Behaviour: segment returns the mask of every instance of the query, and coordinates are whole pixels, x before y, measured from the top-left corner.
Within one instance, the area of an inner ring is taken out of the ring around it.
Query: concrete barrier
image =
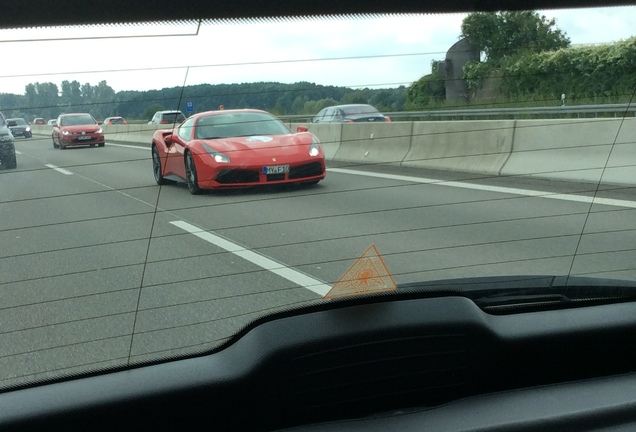
[[[602,179],[602,183],[626,185],[636,185],[636,118],[626,119],[621,125],[619,133],[616,140],[616,144],[613,149],[610,156],[607,167]]]
[[[587,119],[583,120],[519,120],[516,127],[513,148],[510,157],[501,171],[501,175],[519,175],[562,180],[617,184],[636,184],[636,119]]]
[[[43,125],[30,125],[32,131],[34,135],[44,136],[46,135],[51,136],[52,132],[52,128],[51,126]]]
[[[513,143],[515,120],[506,120],[502,121],[461,121],[439,122],[414,122],[410,149],[401,166],[421,168],[427,168],[498,175],[506,162],[511,152]]]
[[[341,142],[332,160],[365,164],[387,164],[400,165],[409,150],[411,138],[412,123],[408,122],[392,123],[358,124],[354,123],[341,125]],[[322,140],[322,136],[318,131],[317,136]]]
[[[140,145],[150,147],[152,142],[152,137],[157,129],[171,129],[165,125],[131,124],[125,125],[111,125],[103,126],[104,131],[107,142],[122,143]]]
[[[569,119],[547,120],[459,121],[401,122],[374,124],[305,124],[321,141],[328,160],[352,162],[362,164],[391,164],[407,167],[426,168],[509,176],[527,176],[571,181],[626,185],[636,185],[636,118],[620,119]],[[166,129],[163,125],[130,124],[103,126],[107,142],[124,143],[149,147],[155,130]],[[52,127],[43,125],[32,125],[33,134],[50,136]],[[292,131],[301,124],[290,124]]]

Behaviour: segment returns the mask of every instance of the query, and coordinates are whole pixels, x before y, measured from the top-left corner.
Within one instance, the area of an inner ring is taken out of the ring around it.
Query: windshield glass
[[[257,113],[229,113],[212,115],[199,118],[195,127],[195,137],[199,139],[237,137],[243,136],[288,134],[290,131],[281,121],[269,115]]]
[[[60,118],[60,126],[86,125],[92,124],[96,124],[95,120],[89,115],[65,115]]]
[[[175,123],[179,123],[185,119],[184,115],[180,113],[165,113],[161,115],[162,121],[162,122]]]
[[[365,252],[379,254],[398,290],[406,284],[486,276],[540,277],[544,275],[604,277],[636,281],[636,126],[634,96],[636,89],[636,7],[435,15],[415,14],[275,20],[185,22],[0,30],[4,51],[38,54],[3,64],[0,76],[0,107],[5,115],[30,121],[31,138],[15,139],[17,168],[0,167],[0,388],[80,373],[205,352],[219,347],[253,320],[270,313],[322,300],[341,279],[351,292],[373,292],[391,282],[385,271],[372,267],[350,269]],[[95,124],[95,119],[123,116],[126,125],[103,128],[105,144],[91,135],[33,123],[34,118],[59,118],[61,126]],[[392,121],[336,122],[338,105],[363,105],[375,108]],[[200,139],[246,136],[239,140],[191,141],[192,136]],[[312,118],[326,107],[323,120],[311,124]]]
[[[371,106],[365,105],[355,105],[351,106],[346,106],[341,108],[345,115],[349,115],[370,114],[378,114],[378,110]]]
[[[11,123],[12,122],[16,124],[14,125],[21,126],[27,125],[27,121],[21,118],[13,118],[11,119],[7,119],[7,122]]]

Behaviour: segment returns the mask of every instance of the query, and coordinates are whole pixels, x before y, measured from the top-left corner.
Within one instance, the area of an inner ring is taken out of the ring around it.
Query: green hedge
[[[629,100],[636,89],[636,36],[627,40],[607,45],[575,47],[534,54],[514,56],[505,58],[497,69],[500,73],[502,95],[508,99],[525,99],[531,96],[535,98],[540,97],[558,98],[564,92],[568,100],[603,99]],[[495,68],[487,63],[479,63],[471,62],[464,69],[464,78],[472,91],[478,88],[482,79],[493,75]]]

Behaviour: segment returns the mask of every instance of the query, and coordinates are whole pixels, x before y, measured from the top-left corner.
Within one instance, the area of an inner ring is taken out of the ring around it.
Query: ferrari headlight
[[[32,128],[28,127],[24,130],[27,132],[31,131],[31,129]]]
[[[228,163],[230,162],[230,158],[228,156],[221,153],[216,153],[214,156],[215,161],[219,163]]]
[[[64,135],[69,135],[70,133],[69,131],[65,130],[61,133]]]
[[[230,163],[230,157],[222,153],[216,151],[210,147],[205,144],[202,144],[203,148],[212,156],[217,163]]]
[[[99,134],[103,132],[102,128],[99,128],[95,133]]]
[[[312,136],[312,143],[310,147],[309,148],[309,155],[312,157],[318,156],[320,153],[321,149],[320,144],[318,140],[315,136]]]

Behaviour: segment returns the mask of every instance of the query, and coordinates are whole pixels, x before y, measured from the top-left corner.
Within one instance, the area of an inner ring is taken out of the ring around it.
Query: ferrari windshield
[[[195,138],[200,139],[221,138],[264,135],[276,135],[289,134],[291,131],[281,121],[270,115],[264,113],[248,112],[240,113],[231,113],[217,114],[201,117],[197,120],[195,128]]]
[[[26,136],[3,129],[0,146],[0,389],[55,378],[205,353],[221,348],[248,324],[271,313],[351,295],[398,291],[424,283],[480,277],[561,278],[566,289],[573,277],[636,280],[636,7],[475,13],[370,15],[284,19],[195,21],[0,29],[4,52],[32,54],[4,62],[0,74],[0,109],[7,118],[22,118],[30,123]],[[383,116],[342,118],[341,106],[348,115],[380,112]],[[59,119],[59,125],[35,124],[34,119]],[[529,296],[535,284],[518,282]],[[95,119],[113,121],[100,128]]]

